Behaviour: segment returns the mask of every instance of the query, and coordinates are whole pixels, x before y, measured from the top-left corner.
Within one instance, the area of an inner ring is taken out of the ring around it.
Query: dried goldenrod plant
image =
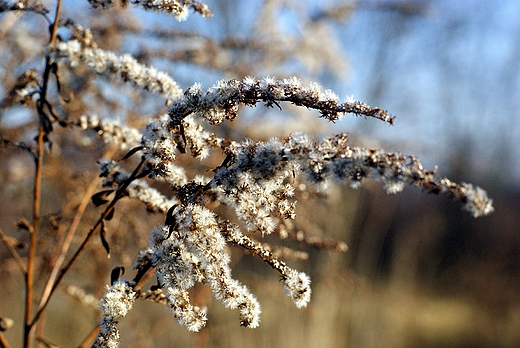
[[[27,257],[21,257],[12,238],[2,232],[1,237],[25,278],[24,346],[31,347],[39,323],[52,297],[94,236],[99,236],[106,253],[111,253],[109,221],[124,197],[141,201],[149,212],[164,215],[164,223],[147,231],[148,246],[135,257],[135,276],[131,279],[123,278],[122,268],[115,268],[99,304],[102,314],[98,326],[91,337],[95,347],[117,347],[120,341],[118,324],[138,300],[154,301],[168,307],[176,321],[191,331],[199,331],[207,322],[206,309],[192,302],[189,291],[198,283],[205,284],[225,307],[240,311],[239,325],[255,329],[260,323],[261,305],[250,289],[232,276],[228,246],[238,247],[259,258],[279,273],[285,293],[298,308],[306,307],[311,298],[311,281],[308,275],[290,267],[278,255],[298,255],[280,247],[277,252],[259,241],[270,233],[282,237],[287,228],[285,221],[296,218],[297,196],[306,190],[322,190],[332,183],[344,183],[356,188],[369,179],[380,181],[387,193],[398,193],[409,184],[429,193],[439,194],[458,201],[476,218],[493,212],[492,202],[481,188],[465,183],[459,184],[437,176],[436,170],[426,170],[416,156],[385,152],[381,149],[350,146],[344,133],[319,138],[296,132],[281,138],[258,140],[235,137],[218,129],[239,117],[244,108],[261,105],[281,111],[285,103],[318,111],[321,117],[332,123],[347,114],[376,119],[392,125],[395,119],[385,111],[351,98],[343,101],[333,92],[315,83],[306,83],[298,78],[250,77],[220,80],[206,90],[197,82],[185,89],[168,74],[130,55],[111,50],[96,40],[96,30],[84,27],[69,19],[62,18],[62,0],[57,0],[53,19],[48,14],[52,12],[37,1],[0,1],[0,11],[18,16],[41,16],[50,26],[50,37],[44,50],[21,52],[28,62],[18,78],[3,82],[10,85],[2,101],[3,111],[22,106],[33,110],[38,122],[29,124],[37,129],[36,144],[15,138],[16,134],[0,134],[4,151],[17,149],[30,154],[35,162],[32,221],[20,220],[18,227],[30,233]],[[125,156],[100,158],[98,164],[101,190],[96,179],[85,190],[85,197],[75,208],[76,215],[61,238],[51,266],[43,266],[36,260],[46,252],[42,246],[41,192],[46,150],[52,151],[57,126],[73,133],[79,130],[96,134],[116,152],[122,150]],[[138,94],[145,90],[166,105],[168,112],[159,111],[139,128],[96,115],[111,108],[96,80],[131,86]],[[182,22],[191,11],[205,17],[213,16],[208,6],[197,0],[109,1],[89,0],[90,6],[98,11],[118,11],[115,15],[124,15],[125,7],[166,12]],[[93,204],[104,209],[72,252],[70,248],[90,198]],[[345,251],[347,246],[342,242],[314,241],[314,246]],[[261,49],[262,43],[230,41],[224,47]],[[118,25],[110,31],[115,36],[118,29],[136,33],[139,28]],[[46,278],[43,287],[35,285],[35,274],[42,272]],[[147,290],[143,285],[153,275],[158,283]],[[43,70],[33,66],[36,57],[45,58]],[[85,294],[69,285],[66,290],[85,299]],[[218,68],[228,72],[233,67],[220,61]],[[8,343],[0,332],[1,345],[8,347]],[[156,183],[169,188],[167,192],[156,187]],[[198,59],[203,62],[210,65],[211,59]],[[167,33],[154,33],[167,38]]]

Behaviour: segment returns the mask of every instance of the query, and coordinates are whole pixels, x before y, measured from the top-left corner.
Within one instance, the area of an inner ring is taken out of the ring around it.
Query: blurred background
[[[203,286],[194,292],[195,302],[209,307],[209,326],[194,335],[175,323],[165,307],[141,301],[121,324],[122,347],[520,347],[520,146],[519,104],[520,86],[520,3],[514,0],[330,1],[275,0],[206,1],[215,16],[206,20],[192,13],[186,22],[177,22],[173,17],[130,6],[106,11],[90,9],[88,2],[64,1],[63,15],[92,30],[96,41],[102,48],[134,54],[140,61],[171,73],[184,89],[199,81],[208,89],[220,78],[299,76],[306,81],[317,81],[343,98],[351,95],[371,106],[384,108],[397,117],[393,128],[379,121],[347,115],[335,124],[328,124],[314,112],[282,104],[283,111],[263,108],[244,109],[235,123],[227,123],[218,130],[238,140],[248,137],[260,139],[301,131],[320,135],[347,132],[352,146],[377,147],[418,156],[428,169],[438,165],[439,175],[482,186],[494,200],[495,213],[475,220],[454,202],[407,187],[402,194],[388,196],[376,182],[368,182],[356,191],[347,187],[330,187],[326,197],[300,197],[296,226],[307,234],[345,241],[350,249],[345,253],[319,250],[283,241],[310,254],[307,261],[288,261],[291,266],[308,273],[313,280],[313,297],[307,309],[296,309],[285,295],[276,273],[240,250],[233,250],[233,275],[253,290],[263,307],[262,324],[255,330],[239,328],[238,312],[225,309]],[[96,177],[96,160],[108,151],[96,135],[59,128],[53,134],[53,150],[47,158],[43,203],[47,216],[41,250],[50,250],[59,240],[87,186]],[[64,282],[99,298],[113,267],[123,265],[130,270],[137,251],[146,247],[149,228],[163,221],[163,217],[150,215],[136,202],[125,202],[110,226],[111,259],[96,240]],[[77,98],[57,110],[71,117],[94,112],[138,128],[149,118],[165,112],[164,101],[113,81],[94,77],[91,70],[79,67],[71,70],[63,63],[59,76]],[[42,54],[46,41],[45,22],[32,13],[17,17],[0,14],[1,92],[4,99],[20,74],[30,68],[42,70]],[[21,217],[31,218],[32,158],[12,148],[0,149],[0,229],[23,242],[29,238],[14,225]],[[57,293],[45,318],[44,337],[64,347],[76,347],[95,326],[99,315],[94,301],[81,300],[64,290]],[[15,326],[4,334],[14,347],[20,345],[23,315],[23,279],[3,244],[0,248],[0,315],[15,319]],[[1,135],[30,143],[35,133],[35,109],[14,105],[0,112]],[[99,209],[90,206],[83,222],[83,236],[99,214]],[[196,165],[181,157],[193,174],[212,166]],[[44,266],[53,256],[41,253]],[[55,2],[43,2],[52,10]]]

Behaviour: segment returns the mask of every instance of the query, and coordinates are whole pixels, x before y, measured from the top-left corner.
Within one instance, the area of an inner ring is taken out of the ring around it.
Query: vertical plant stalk
[[[24,320],[25,324],[24,329],[24,347],[28,348],[30,345],[30,341],[29,337],[33,327],[31,324],[31,315],[33,299],[34,283],[34,275],[35,259],[38,237],[38,233],[40,226],[40,209],[41,187],[41,182],[43,159],[44,135],[43,125],[40,125],[37,141],[38,143],[38,148],[35,175],[35,181],[33,195],[33,219],[30,243],[27,266],[27,271],[25,275],[26,297]]]
[[[31,321],[31,316],[34,293],[34,278],[35,260],[40,224],[41,183],[42,175],[45,130],[42,122],[40,121],[37,140],[37,153],[33,197],[33,219],[27,265],[27,270],[25,277],[26,296],[24,318],[24,348],[30,348],[30,336],[33,329],[35,321]],[[49,79],[51,71],[51,60],[47,56],[40,97],[37,106],[38,115],[44,114],[44,108]],[[55,17],[51,32],[50,45],[54,44],[56,40],[58,25],[61,9],[62,0],[57,0]]]

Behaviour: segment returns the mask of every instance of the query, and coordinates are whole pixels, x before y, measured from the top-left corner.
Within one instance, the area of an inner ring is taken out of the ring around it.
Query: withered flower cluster
[[[102,158],[97,162],[104,189],[93,196],[94,204],[108,206],[68,265],[53,274],[33,321],[27,320],[27,337],[63,277],[91,237],[99,230],[105,248],[110,251],[105,236],[105,221],[112,217],[115,204],[123,197],[135,198],[145,204],[148,211],[165,214],[165,222],[148,232],[148,247],[136,256],[134,279],[123,279],[117,273],[99,303],[102,315],[95,347],[116,347],[120,340],[117,322],[128,314],[137,299],[146,299],[165,304],[179,323],[191,331],[199,331],[207,323],[206,309],[192,302],[189,290],[199,283],[209,286],[215,298],[231,309],[239,309],[241,326],[253,328],[259,326],[261,310],[258,300],[246,286],[232,276],[228,246],[238,247],[261,259],[280,274],[284,292],[298,308],[305,307],[311,299],[311,281],[308,275],[290,267],[257,239],[280,231],[284,221],[296,219],[296,191],[302,188],[324,189],[331,183],[345,183],[357,189],[365,180],[378,180],[389,194],[400,192],[407,185],[415,186],[429,193],[440,194],[459,201],[475,218],[493,212],[492,202],[481,188],[438,177],[436,171],[424,169],[418,158],[397,153],[388,153],[381,149],[355,147],[348,144],[347,135],[343,133],[317,139],[302,133],[287,134],[286,138],[272,138],[266,141],[234,139],[215,132],[215,127],[239,117],[243,107],[254,107],[259,104],[281,110],[284,103],[318,111],[321,118],[333,122],[348,114],[378,119],[392,125],[395,119],[385,111],[350,98],[342,102],[336,94],[315,83],[306,84],[296,77],[277,79],[273,77],[220,80],[206,91],[198,82],[185,90],[168,74],[140,62],[129,54],[120,55],[102,48],[93,41],[92,32],[69,21],[61,22],[56,18],[54,31],[61,25],[73,32],[69,40],[53,35],[46,53],[46,70],[42,79],[33,69],[22,74],[2,104],[7,107],[17,102],[26,104],[35,99],[41,126],[39,148],[49,138],[54,124],[95,132],[105,141],[128,153],[123,159],[140,156],[140,163],[132,173],[125,171],[120,161]],[[164,99],[168,112],[150,119],[142,129],[132,128],[93,113],[74,117],[59,118],[46,97],[49,74],[54,73],[59,82],[57,70],[69,68],[72,75],[75,68],[83,68],[96,75],[123,82]],[[196,0],[128,1],[140,7],[169,13],[183,21],[191,9],[206,17],[212,15],[206,5]],[[194,174],[184,168],[185,158],[189,156],[198,161],[206,161],[215,155],[224,159],[210,169]],[[151,290],[143,290],[141,281],[153,271],[158,285]],[[1,1],[2,11],[22,11],[26,4],[22,0],[11,4]],[[94,8],[110,9],[115,1],[88,0]],[[171,189],[169,197],[154,187],[154,181],[166,182]],[[221,205],[234,215],[232,220],[214,207]],[[337,249],[344,250],[345,246],[339,243]]]
[[[407,185],[416,186],[429,193],[441,194],[460,201],[475,218],[493,212],[492,202],[481,188],[468,184],[456,184],[445,178],[438,178],[434,170],[425,170],[417,158],[396,153],[388,153],[381,149],[366,149],[348,145],[346,133],[317,140],[308,135],[299,133],[292,134],[284,139],[272,138],[267,141],[244,140],[240,142],[224,140],[204,129],[203,122],[215,125],[237,118],[240,104],[253,106],[260,102],[270,106],[286,102],[319,110],[322,116],[335,120],[345,113],[377,118],[389,123],[394,121],[385,111],[372,108],[360,102],[349,100],[340,104],[331,91],[324,91],[316,84],[306,88],[297,78],[280,81],[270,78],[259,80],[247,78],[242,81],[221,81],[203,93],[199,84],[188,88],[184,94],[173,102],[167,115],[151,120],[144,129],[139,147],[149,178],[167,181],[178,195],[171,197],[165,197],[139,180],[134,180],[126,189],[129,196],[139,199],[151,210],[164,212],[169,208],[165,225],[155,228],[150,232],[149,247],[140,254],[136,268],[153,268],[168,305],[177,321],[192,331],[197,331],[206,324],[205,310],[190,303],[188,290],[198,283],[203,283],[211,288],[215,297],[227,307],[240,309],[240,325],[253,328],[259,325],[260,305],[245,285],[231,277],[230,259],[225,250],[226,243],[244,248],[278,271],[283,280],[285,292],[298,308],[307,306],[311,294],[310,279],[306,274],[290,268],[244,231],[270,234],[275,231],[283,219],[295,219],[294,177],[298,176],[312,187],[323,188],[331,182],[348,183],[353,187],[358,187],[367,179],[379,180],[388,193],[398,193]],[[212,148],[220,149],[226,156],[224,162],[213,170],[212,176],[188,178],[183,170],[175,164],[177,155],[189,147],[194,158],[205,158]],[[124,173],[115,162],[102,161],[100,165],[101,175],[105,180],[105,186],[118,189],[131,175]],[[208,207],[210,201],[217,201],[233,210],[240,224],[233,223],[212,212]],[[106,140],[126,147],[120,136],[112,130],[114,126],[106,123],[106,131],[100,123],[84,122],[93,126]],[[102,324],[111,325],[101,330],[109,337],[114,337],[111,309],[107,309]],[[107,291],[106,296],[113,296],[114,286]],[[122,299],[126,288],[120,288]],[[122,133],[134,133],[129,130]]]

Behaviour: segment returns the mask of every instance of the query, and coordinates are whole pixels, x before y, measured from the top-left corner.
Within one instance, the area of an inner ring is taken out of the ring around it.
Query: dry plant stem
[[[3,348],[10,348],[10,346],[1,332],[0,333],[0,347]]]
[[[96,325],[96,326],[85,338],[80,344],[78,347],[81,348],[83,348],[91,346],[91,342],[93,342],[96,338],[100,330],[100,326],[98,325]]]
[[[35,331],[36,345],[35,343],[36,348],[40,348],[42,345],[46,347],[49,346],[45,343],[47,343],[43,337],[44,335],[44,331],[46,319],[45,313],[35,325],[36,327]]]
[[[48,303],[50,298],[61,282],[63,278],[68,272],[96,231],[111,212],[115,205],[121,198],[125,196],[127,188],[130,184],[140,172],[147,160],[143,159],[136,168],[128,179],[118,190],[115,196],[96,223],[92,228],[69,262],[62,269],[56,279],[45,302],[42,302],[31,324],[33,324],[40,318]]]
[[[31,316],[33,300],[34,284],[33,285],[36,249],[40,224],[40,210],[41,188],[42,167],[43,163],[44,137],[45,134],[43,125],[40,121],[39,131],[37,141],[37,155],[35,175],[35,180],[33,198],[33,226],[28,257],[26,279],[25,283],[26,287],[26,297],[24,319],[24,347],[28,348],[30,345],[30,341],[29,337],[34,326],[35,320],[31,321]],[[39,116],[44,113],[43,109],[46,101],[46,95],[51,69],[51,62],[49,57],[47,57],[40,96],[40,99],[37,104],[37,111]],[[51,33],[50,44],[54,44],[56,40],[59,18],[61,10],[61,0],[57,0],[55,18]]]
[[[155,273],[153,268],[151,266],[147,268],[144,273],[138,276],[133,280],[136,281],[136,286],[135,284],[134,288],[136,291],[140,291],[142,287],[154,274]]]
[[[33,327],[31,320],[31,315],[33,299],[33,294],[34,286],[33,282],[34,278],[34,270],[37,241],[40,224],[40,214],[41,182],[43,158],[44,138],[44,133],[43,126],[40,124],[37,142],[38,140],[38,154],[36,164],[35,182],[33,196],[33,218],[32,231],[29,250],[27,267],[27,271],[25,275],[26,297],[24,320],[24,347],[28,348],[30,344],[29,336]]]
[[[26,275],[27,271],[25,266],[17,251],[13,247],[9,241],[7,240],[5,235],[1,229],[0,230],[0,238],[12,256],[15,260],[21,271],[24,276]]]

